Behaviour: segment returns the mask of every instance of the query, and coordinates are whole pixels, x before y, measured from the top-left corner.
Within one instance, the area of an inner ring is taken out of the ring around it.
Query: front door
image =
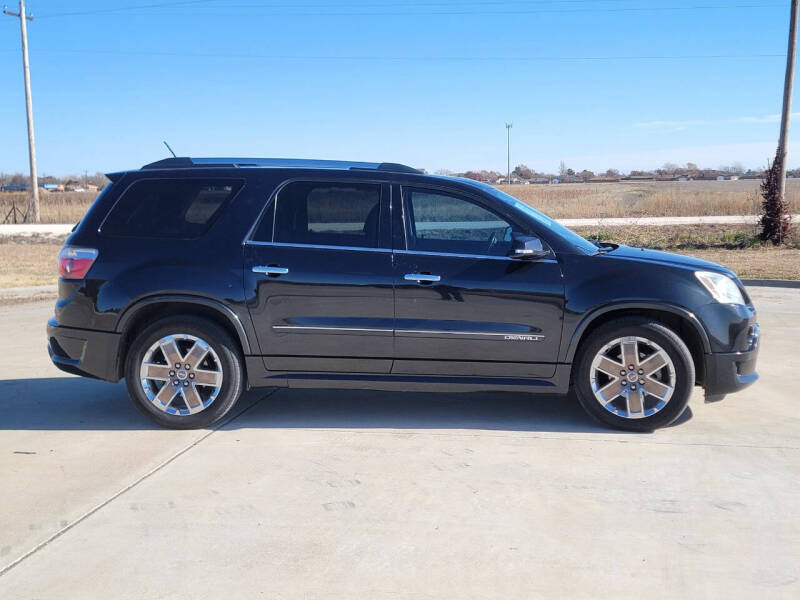
[[[245,278],[251,315],[266,368],[272,371],[386,373],[390,372],[393,350],[393,317],[392,258],[389,236],[389,187],[379,183],[338,181],[296,181],[287,184],[278,191],[245,247]]]
[[[510,222],[496,213],[481,199],[434,188],[402,187],[402,216],[394,221],[395,229],[403,228],[403,235],[395,235],[395,373],[545,378],[553,376],[561,337],[564,297],[560,268],[554,256],[535,261],[508,259],[512,231],[525,232],[521,225]]]

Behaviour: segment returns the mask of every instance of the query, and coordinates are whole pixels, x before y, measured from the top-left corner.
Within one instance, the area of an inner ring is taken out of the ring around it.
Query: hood
[[[735,277],[735,273],[729,269],[719,264],[689,256],[667,252],[621,245],[618,248],[608,253],[606,256],[620,259],[640,261],[645,263],[665,265],[692,270],[704,270],[722,273]]]

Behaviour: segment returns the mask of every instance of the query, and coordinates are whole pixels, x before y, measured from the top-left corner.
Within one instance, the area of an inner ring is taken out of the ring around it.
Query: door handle
[[[437,275],[416,273],[410,273],[404,275],[404,279],[408,281],[415,281],[419,283],[429,283],[438,282],[441,280],[441,276]]]
[[[274,276],[284,275],[289,273],[289,269],[284,267],[274,266],[252,266],[252,272],[255,273],[264,274]]]

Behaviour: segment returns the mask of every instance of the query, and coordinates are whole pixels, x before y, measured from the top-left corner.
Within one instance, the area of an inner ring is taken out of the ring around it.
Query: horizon
[[[660,5],[635,0],[485,1],[418,3],[307,0],[233,4],[215,0],[144,2],[86,2],[68,11],[61,2],[28,0],[28,10],[36,16],[28,26],[39,172],[43,175],[122,171],[169,155],[161,143],[165,138],[180,156],[285,156],[401,162],[434,171],[506,170],[506,122],[511,122],[511,163],[555,174],[561,161],[576,170],[654,170],[668,162],[691,162],[713,169],[739,161],[746,169],[762,170],[775,154],[785,62],[788,2],[769,2],[760,6],[709,0],[701,6],[688,0],[666,0]],[[18,21],[4,16],[0,21],[0,129],[0,172],[28,172]],[[788,166],[800,163],[799,149],[789,133]]]
[[[593,172],[595,176],[604,176],[607,170],[616,170],[620,176],[628,176],[632,173],[640,173],[656,175],[659,171],[690,172],[724,172],[733,175],[762,172],[767,168],[752,168],[742,165],[740,161],[734,161],[729,165],[720,165],[716,167],[697,165],[690,162],[666,164],[650,169],[633,169],[627,170],[617,169],[613,166],[606,170]],[[78,181],[85,178],[92,178],[114,172],[88,169],[81,172],[69,172],[58,174],[40,171],[38,178],[40,185],[44,179],[50,179],[63,180],[72,178]],[[507,172],[494,169],[474,168],[457,171],[443,168],[434,170],[418,165],[406,165],[423,170],[426,174],[453,176],[463,176],[468,173],[486,173],[505,177]],[[536,169],[523,162],[512,167],[511,174],[518,179],[526,179],[515,175],[517,168],[526,167],[537,175],[560,177],[559,168],[552,171],[545,171]],[[22,176],[29,181],[30,177],[26,171],[5,171],[0,167],[0,184],[5,179],[16,178]],[[317,160],[308,158],[292,157],[235,157],[249,159],[264,158],[280,160]],[[581,174],[585,169],[565,165],[565,167],[573,170],[576,176]],[[800,167],[787,166],[787,172],[800,171]],[[135,171],[146,165],[119,170],[121,171]],[[181,157],[177,158],[192,158],[197,159],[220,158],[224,157]],[[352,161],[344,159],[344,162],[369,162],[367,161]],[[689,168],[688,164],[694,165]]]

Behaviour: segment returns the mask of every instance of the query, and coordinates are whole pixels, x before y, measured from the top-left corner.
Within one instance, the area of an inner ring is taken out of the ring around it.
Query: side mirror
[[[508,254],[510,258],[522,260],[537,260],[545,257],[550,254],[549,250],[545,249],[540,238],[533,236],[526,236],[514,233],[512,236],[512,244],[511,249]]]

